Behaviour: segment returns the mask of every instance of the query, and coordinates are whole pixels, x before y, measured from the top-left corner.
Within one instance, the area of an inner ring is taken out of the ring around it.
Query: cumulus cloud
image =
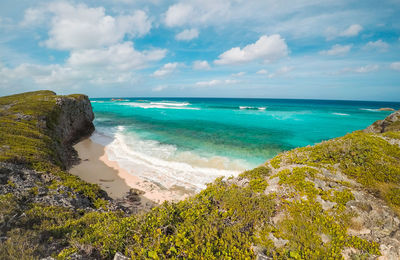
[[[178,40],[185,41],[189,41],[198,37],[199,35],[199,31],[196,29],[186,29],[176,35],[175,38]]]
[[[30,26],[48,21],[48,39],[41,43],[44,47],[69,51],[69,56],[64,64],[38,65],[25,63],[13,68],[0,67],[0,77],[10,85],[22,84],[26,81],[31,88],[35,85],[52,89],[82,87],[94,85],[124,85],[137,81],[137,75],[135,75],[134,70],[145,68],[152,62],[158,61],[164,58],[166,54],[166,49],[154,49],[139,51],[134,48],[133,43],[126,38],[143,36],[151,30],[151,20],[144,11],[138,10],[122,15],[113,16],[107,15],[103,7],[92,8],[82,4],[75,5],[68,2],[57,2],[37,8],[27,9],[23,20],[19,26]]]
[[[52,3],[45,9],[28,9],[25,14],[25,18],[22,24],[27,24],[36,20],[46,13],[50,13],[51,17],[50,29],[48,33],[49,38],[42,43],[45,47],[62,50],[81,49],[97,48],[112,45],[122,41],[126,36],[133,37],[142,36],[148,33],[151,28],[151,21],[145,12],[141,10],[137,10],[128,15],[112,16],[106,15],[104,7],[91,8],[83,4],[75,5],[65,2]]]
[[[400,62],[394,62],[390,64],[390,68],[393,70],[400,71]]]
[[[140,69],[146,66],[149,62],[161,60],[166,55],[166,50],[157,49],[153,50],[140,52],[134,49],[132,42],[125,42],[123,43],[114,45],[106,48],[96,49],[75,50],[71,52],[71,54],[68,60],[68,64],[74,67],[99,67],[122,70]]]
[[[257,60],[261,60],[265,62],[272,62],[284,57],[288,55],[288,48],[286,42],[279,34],[275,34],[270,36],[264,35],[259,38],[255,43],[247,45],[243,48],[235,47],[221,54],[218,59],[213,62],[219,65],[232,64],[236,64],[249,62]]]
[[[51,89],[64,89],[83,87],[90,85],[106,85],[124,84],[136,81],[135,74],[131,71],[123,71],[110,69],[105,72],[103,69],[97,70],[86,68],[79,68],[68,65],[50,64],[52,65],[40,65],[24,63],[14,68],[2,67],[0,65],[0,83],[7,84],[8,87],[12,86],[23,87],[22,85],[28,86],[31,90],[35,85],[35,84],[41,88],[45,87]]]
[[[168,63],[163,66],[163,67],[158,70],[156,70],[153,74],[153,76],[158,77],[162,77],[172,73],[178,69],[179,63],[175,62],[176,63]]]
[[[193,17],[193,15],[192,15],[194,11],[192,6],[188,4],[180,3],[179,3],[169,7],[165,15],[165,24],[170,27],[176,26],[180,26],[186,24],[189,19]]]
[[[45,19],[44,12],[46,11],[40,8],[28,8],[24,13],[24,18],[20,24],[22,26],[30,26],[35,25],[39,23],[42,23]]]
[[[206,81],[201,81],[196,83],[197,86],[212,86],[221,85],[234,84],[240,82],[237,80],[227,79],[223,80],[215,79],[214,80]]]
[[[389,44],[385,42],[380,39],[376,41],[371,41],[367,43],[364,47],[364,49],[369,50],[387,51],[389,47]]]
[[[164,23],[169,27],[176,27],[188,25],[201,26],[208,25],[212,23],[217,24],[222,20],[227,20],[231,19],[231,15],[230,15],[233,10],[231,8],[231,1],[227,0],[185,0],[170,6],[164,15]]]
[[[332,47],[332,48],[328,50],[321,51],[320,54],[325,55],[335,56],[336,55],[343,55],[347,53],[351,50],[352,46],[353,45],[343,45],[337,44],[333,46]]]
[[[193,62],[193,69],[198,70],[209,70],[211,68],[208,62],[204,60],[203,61],[201,60],[197,60]]]
[[[337,28],[333,27],[328,27],[325,32],[326,36],[328,40],[331,40],[337,37],[350,37],[357,36],[363,29],[364,28],[360,25],[358,24],[355,24],[351,25],[342,31],[339,31]]]

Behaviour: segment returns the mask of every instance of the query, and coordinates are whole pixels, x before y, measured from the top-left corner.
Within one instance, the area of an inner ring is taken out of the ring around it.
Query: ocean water
[[[91,99],[94,112],[96,131],[92,139],[106,146],[109,159],[117,162],[131,173],[166,188],[178,186],[197,191],[205,187],[206,183],[212,182],[216,177],[235,175],[246,169],[254,168],[282,151],[313,144],[364,128],[377,120],[384,118],[392,112],[377,110],[383,107],[400,108],[400,103],[347,101],[299,100],[267,99],[229,99],[207,98],[124,98],[122,102],[99,98]]]

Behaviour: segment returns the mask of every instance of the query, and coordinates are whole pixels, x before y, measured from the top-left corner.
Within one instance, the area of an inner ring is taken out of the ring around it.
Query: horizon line
[[[393,103],[399,103],[400,105],[400,101],[394,101],[372,100],[360,100],[338,99],[326,99],[304,98],[277,98],[259,97],[261,98],[253,97],[188,97],[184,97],[162,96],[154,97],[146,96],[135,96],[131,97],[125,96],[103,97],[91,97],[88,95],[89,99],[92,98],[106,99],[106,98],[110,99],[114,98],[129,98],[127,99],[136,98],[159,98],[182,99],[186,98],[197,99],[246,99],[262,99],[283,100],[304,100],[325,101],[338,101],[359,102],[372,102]]]

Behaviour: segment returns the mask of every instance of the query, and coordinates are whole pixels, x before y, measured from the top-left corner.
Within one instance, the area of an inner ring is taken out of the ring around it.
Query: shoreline
[[[171,189],[167,189],[154,183],[134,175],[134,169],[127,169],[121,168],[118,164],[118,162],[109,160],[107,153],[107,147],[95,142],[90,137],[85,139],[73,146],[81,160],[79,164],[73,166],[68,172],[79,177],[85,181],[94,184],[98,184],[112,199],[121,199],[125,197],[132,188],[142,191],[144,193],[140,197],[147,200],[160,204],[165,201],[180,201],[195,193],[186,190],[182,187],[175,187]]]

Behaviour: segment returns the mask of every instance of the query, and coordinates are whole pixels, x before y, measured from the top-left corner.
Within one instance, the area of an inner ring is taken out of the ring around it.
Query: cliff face
[[[0,119],[2,133],[0,136],[2,145],[0,149],[0,160],[5,161],[19,163],[27,163],[32,164],[43,161],[45,157],[65,169],[71,165],[74,152],[72,148],[73,143],[91,134],[94,130],[93,120],[94,116],[90,102],[87,96],[81,95],[57,96],[54,92],[48,91],[38,91],[9,96],[0,98]]]
[[[54,137],[55,140],[59,140],[59,146],[56,148],[64,168],[68,168],[77,161],[77,156],[76,152],[71,145],[88,136],[94,131],[94,126],[92,122],[94,120],[94,116],[91,104],[87,96],[83,95],[72,95],[68,96],[57,97],[55,110],[59,111],[58,114],[54,129],[51,133]]]
[[[81,212],[97,211],[115,207],[111,204],[107,195],[98,186],[89,184],[63,171],[77,160],[76,153],[72,147],[73,143],[91,134],[95,130],[92,121],[94,117],[89,99],[83,95],[58,96],[52,91],[38,91],[5,97],[0,97],[0,259],[27,259],[32,257],[47,256],[64,248],[65,239],[49,232],[49,227],[57,223],[51,219],[59,214],[64,221]],[[38,228],[44,220],[50,226]]]
[[[92,122],[94,119],[94,115],[91,104],[87,96],[83,95],[70,95],[72,96],[60,97],[56,98],[56,105],[58,106],[60,111],[56,125],[55,133],[62,141],[63,145],[70,145],[91,134],[94,130],[94,126]]]

